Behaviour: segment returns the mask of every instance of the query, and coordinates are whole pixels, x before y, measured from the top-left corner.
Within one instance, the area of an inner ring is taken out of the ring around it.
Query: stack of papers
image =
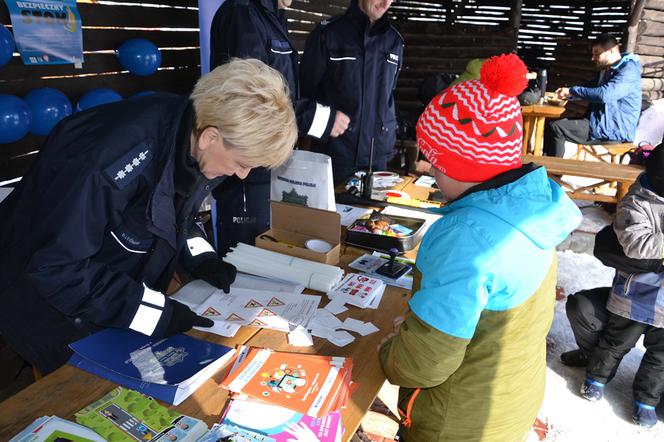
[[[75,415],[77,422],[91,429],[108,441],[137,440],[156,442],[168,442],[176,440],[180,442],[192,442],[197,441],[208,432],[207,425],[201,420],[185,415],[161,405],[151,398],[134,391],[121,387],[117,387],[98,400],[79,411]]]
[[[236,394],[242,394],[260,402],[281,407],[315,418],[322,418],[346,406],[350,393],[352,358],[281,352],[268,349],[250,348],[244,360],[222,381],[221,386]]]
[[[300,294],[302,286],[294,285],[296,293],[287,291],[270,291],[262,289],[249,289],[232,287],[228,294],[203,281],[198,280],[189,283],[171,297],[187,305],[198,314],[213,320],[215,324],[210,328],[200,328],[200,330],[210,332],[229,337],[234,336],[241,326],[248,326],[271,329],[288,332],[294,329],[299,325],[305,326],[314,314],[321,300],[321,296]]]
[[[365,275],[350,273],[335,287],[328,293],[328,297],[333,301],[325,308],[333,313],[339,313],[339,307],[345,304],[350,304],[362,308],[369,308],[376,309],[379,305],[383,295],[386,285],[382,280]]]
[[[412,290],[413,279],[413,275],[412,271],[396,279],[387,277],[376,272],[376,270],[384,264],[389,262],[389,255],[374,251],[372,255],[365,254],[349,264],[349,267],[359,271],[364,274],[383,281],[387,284],[403,288],[408,290]],[[416,261],[403,257],[396,257],[395,261],[401,263],[414,267]]]
[[[296,412],[280,406],[272,405],[249,399],[234,399],[228,404],[221,422],[219,434],[223,435],[228,434],[234,442],[264,441],[277,442],[302,441],[336,442],[341,440],[343,432],[340,413],[336,411],[321,418],[316,418]],[[260,415],[260,419],[255,418]]]
[[[74,352],[68,363],[81,369],[174,405],[178,405],[228,362],[233,357],[235,350],[230,348],[182,334],[178,334],[164,339],[157,339],[129,330],[108,328],[86,337],[69,345]]]

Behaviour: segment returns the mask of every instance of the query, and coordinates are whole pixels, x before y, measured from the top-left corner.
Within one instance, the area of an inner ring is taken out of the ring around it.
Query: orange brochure
[[[268,349],[251,348],[243,362],[221,383],[222,387],[236,393],[241,393],[262,401],[281,406],[314,417],[322,417],[334,411],[333,406],[343,405],[350,380],[350,373],[353,361],[349,358],[303,354],[297,353],[279,352]]]

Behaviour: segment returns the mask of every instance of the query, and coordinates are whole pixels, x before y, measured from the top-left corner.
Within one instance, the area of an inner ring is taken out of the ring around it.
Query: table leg
[[[618,181],[617,184],[616,198],[618,202],[626,195],[628,191],[631,184],[632,183],[627,183]]]
[[[533,116],[524,116],[523,121],[523,146],[522,148],[523,154],[527,154],[531,151],[530,146],[530,142],[532,137],[535,120]]]
[[[544,130],[546,118],[542,116],[538,116],[535,123],[535,143],[533,151],[533,155],[542,156],[542,149]]]

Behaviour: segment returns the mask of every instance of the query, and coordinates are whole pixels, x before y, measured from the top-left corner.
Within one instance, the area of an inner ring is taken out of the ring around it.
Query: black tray
[[[398,216],[386,215],[396,223],[414,230],[411,234],[403,237],[395,237],[351,230],[357,224],[363,224],[368,218],[360,218],[347,227],[346,232],[346,243],[370,249],[387,252],[392,248],[396,248],[401,253],[415,248],[421,240],[423,235],[423,230],[422,228],[426,221],[422,219]]]

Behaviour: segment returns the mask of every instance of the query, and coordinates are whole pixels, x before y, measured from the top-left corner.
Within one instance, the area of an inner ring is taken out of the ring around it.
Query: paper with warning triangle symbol
[[[245,308],[252,308],[261,307],[264,305],[254,299],[251,299],[245,306]]]
[[[238,315],[234,313],[231,313],[227,318],[226,320],[229,321],[235,321],[244,322],[245,320],[241,317]]]
[[[212,307],[209,307],[205,309],[205,311],[200,315],[205,316],[221,316],[221,314],[219,311]]]
[[[285,303],[279,299],[275,297],[273,297],[268,301],[267,305],[268,307],[272,307],[285,305]]]
[[[193,310],[198,314],[203,314],[212,319],[222,327],[254,326],[289,332],[293,325],[306,325],[313,316],[320,302],[320,296],[295,293],[281,292],[251,289],[234,288],[227,294],[219,290],[215,290],[201,303]]]

